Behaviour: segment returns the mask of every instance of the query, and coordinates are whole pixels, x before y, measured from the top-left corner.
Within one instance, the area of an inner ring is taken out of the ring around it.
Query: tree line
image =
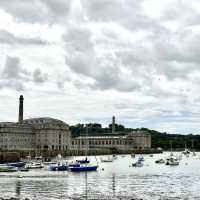
[[[165,150],[170,150],[172,145],[173,150],[174,149],[183,149],[186,147],[190,149],[194,148],[192,149],[200,150],[200,135],[196,135],[190,134],[186,135],[178,134],[170,134],[165,132],[161,132],[153,130],[151,130],[147,128],[139,128],[135,129],[131,128],[125,128],[125,126],[120,124],[115,124],[115,135],[126,135],[132,131],[138,131],[138,130],[151,134],[152,148],[157,148],[159,147],[164,149]],[[79,124],[72,126],[70,126],[71,134],[72,132],[72,137],[83,136],[87,136],[85,135],[92,136],[97,136],[112,135],[112,124],[109,124],[108,127],[102,127],[102,125],[98,123],[89,123],[87,124]]]

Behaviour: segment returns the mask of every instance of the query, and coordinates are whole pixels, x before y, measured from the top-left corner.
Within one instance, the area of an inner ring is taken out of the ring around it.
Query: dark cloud
[[[18,57],[7,56],[4,68],[0,77],[0,87],[1,89],[5,87],[16,89],[17,91],[21,91],[25,89],[25,85],[28,83],[26,82],[42,83],[46,82],[48,79],[48,75],[47,73],[43,73],[39,68],[36,69],[32,72],[26,68],[23,68],[21,65],[20,58]]]
[[[70,7],[70,1],[61,0],[57,1],[49,0],[33,0],[29,1],[23,0],[1,0],[0,3],[0,7],[12,15],[18,20],[23,22],[38,23],[45,23],[49,24],[56,23],[57,20],[61,20],[64,19],[67,15],[69,11]]]
[[[27,70],[22,68],[20,64],[20,58],[16,57],[7,56],[5,66],[2,73],[2,77],[8,79],[19,79],[23,78],[28,75],[28,71]]]

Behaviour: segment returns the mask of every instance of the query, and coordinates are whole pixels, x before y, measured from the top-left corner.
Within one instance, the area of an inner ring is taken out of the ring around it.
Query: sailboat
[[[171,148],[171,152],[169,158],[166,159],[166,163],[164,164],[168,165],[173,166],[179,165],[179,162],[177,158],[173,155],[172,150],[172,142],[170,142]]]
[[[187,157],[189,157],[190,152],[186,145],[186,142],[185,145],[185,150],[181,153],[183,154]]]
[[[192,139],[192,156],[196,156],[196,152],[194,150],[194,141]]]
[[[78,162],[80,163],[72,166],[69,166],[68,169],[72,172],[83,172],[92,171],[96,171],[98,167],[98,165],[93,165],[89,163],[85,162],[85,163]],[[88,142],[87,139],[88,133],[88,128],[86,124],[86,142],[87,140],[86,146],[86,160],[87,158]]]

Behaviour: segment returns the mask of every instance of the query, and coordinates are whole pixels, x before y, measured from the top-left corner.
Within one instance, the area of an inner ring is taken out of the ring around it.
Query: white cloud
[[[199,102],[200,62],[198,53],[200,45],[199,6],[197,1],[173,1],[143,0],[139,1],[127,0],[78,0],[74,1],[32,0],[28,1],[24,0],[0,0],[0,92],[6,94],[6,99],[10,98],[14,99],[22,90],[27,101],[27,116],[49,115],[60,118],[71,123],[91,119],[98,119],[104,123],[111,116],[115,114],[130,127],[145,126],[161,130],[175,132],[198,131]],[[4,119],[13,119],[14,117],[9,114]],[[170,122],[170,118],[175,119],[175,123]],[[12,105],[18,102],[8,102]]]

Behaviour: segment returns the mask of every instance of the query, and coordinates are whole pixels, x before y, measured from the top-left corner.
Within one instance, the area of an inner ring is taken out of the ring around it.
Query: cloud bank
[[[163,1],[151,0],[143,0],[139,1],[131,0],[79,0],[73,1],[33,0],[29,1],[23,0],[7,0],[0,3],[0,16],[5,20],[0,20],[0,85],[1,93],[13,99],[22,92],[29,101],[27,116],[48,115],[59,118],[70,123],[76,123],[80,121],[94,120],[101,121],[105,124],[110,122],[109,118],[114,114],[119,118],[119,122],[131,127],[146,127],[169,132],[184,133],[194,132],[199,134],[200,97],[199,92],[200,86],[200,61],[198,53],[200,49],[199,3],[193,0],[189,2],[176,0]],[[7,115],[0,117],[3,120],[14,120],[13,116]],[[34,105],[38,105],[40,109],[35,110]]]

